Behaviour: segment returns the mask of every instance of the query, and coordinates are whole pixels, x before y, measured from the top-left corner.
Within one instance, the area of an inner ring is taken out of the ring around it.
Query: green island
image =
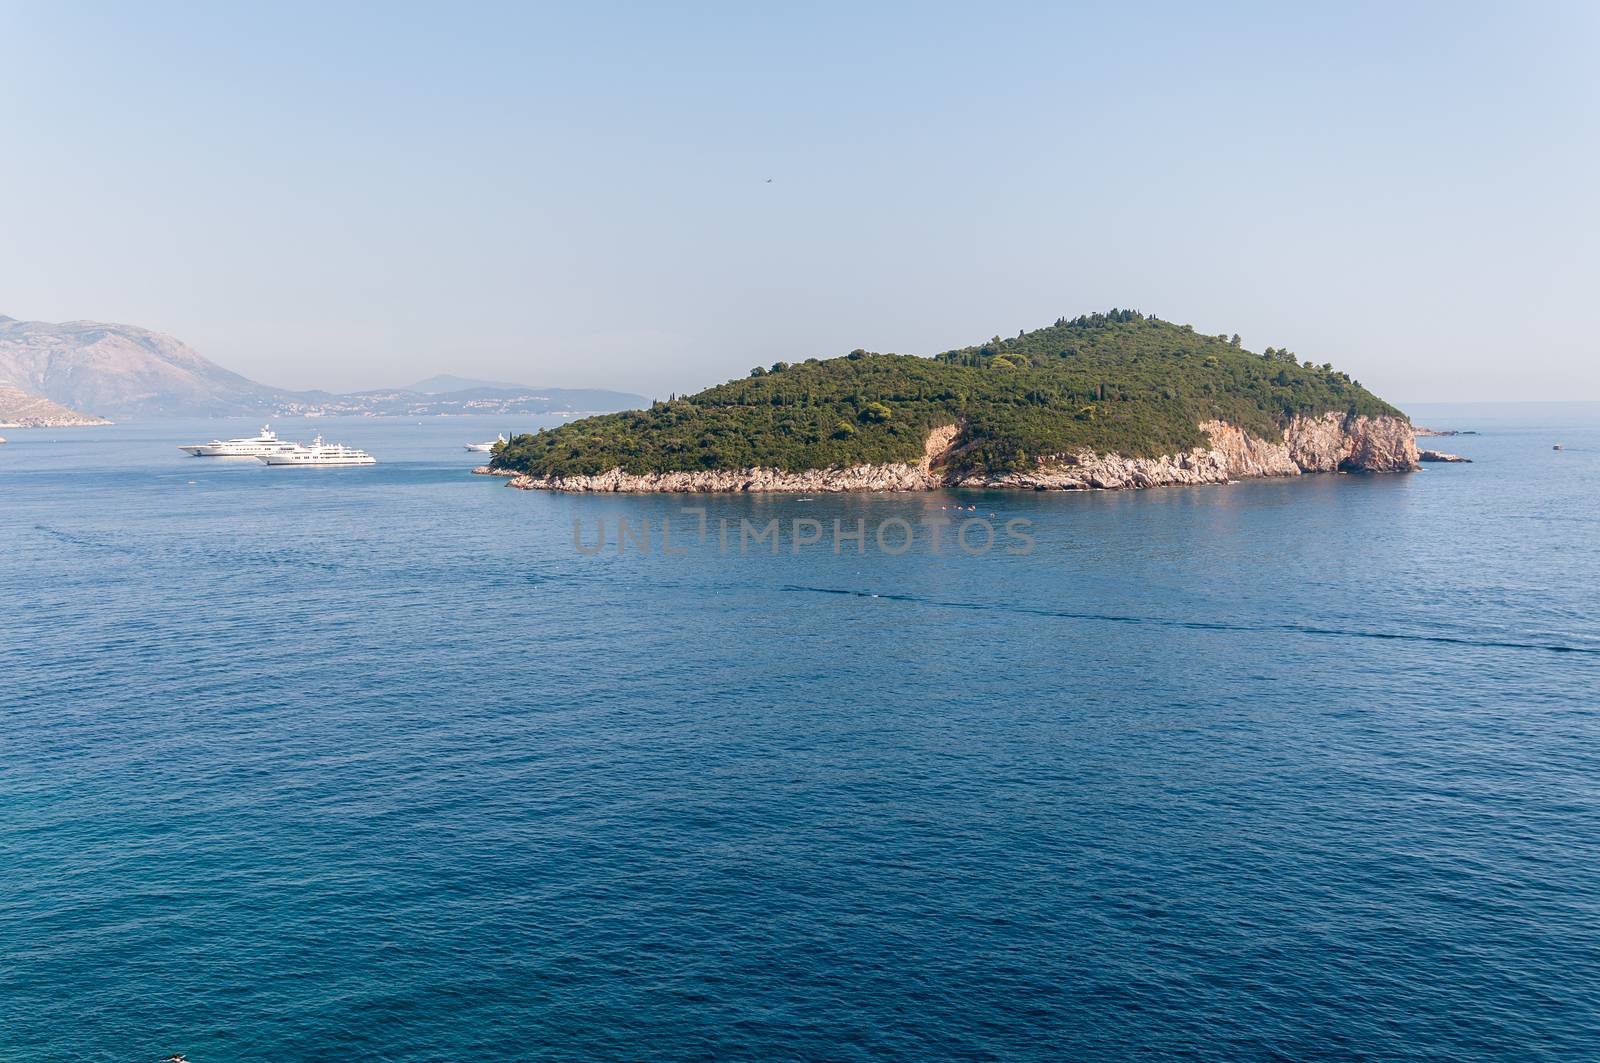
[[[967,473],[1002,474],[1055,455],[1091,451],[1137,458],[1184,452],[1207,444],[1200,423],[1223,420],[1261,438],[1276,438],[1293,417],[1334,412],[1405,420],[1404,415],[1328,364],[1301,363],[1291,351],[1269,348],[1258,354],[1243,349],[1237,336],[1211,335],[1131,310],[1117,309],[1058,321],[1045,328],[929,357],[854,351],[845,356],[755,368],[749,376],[640,410],[601,415],[510,439],[493,453],[492,468],[538,477],[591,476],[614,469],[636,474],[761,467],[790,471],[918,461],[932,429],[960,424],[958,468]]]

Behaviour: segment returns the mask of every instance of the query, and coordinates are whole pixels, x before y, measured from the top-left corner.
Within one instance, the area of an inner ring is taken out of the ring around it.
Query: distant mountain
[[[87,321],[61,323],[25,322],[0,315],[0,382],[38,399],[115,418],[204,417],[253,414],[432,416],[465,413],[528,415],[608,412],[648,405],[642,396],[599,390],[545,388],[480,381],[447,375],[433,377],[409,388],[365,391],[342,395],[319,391],[296,392],[267,386],[220,367],[175,338],[135,326]]]
[[[268,409],[283,394],[215,365],[175,338],[134,326],[86,321],[53,324],[0,317],[0,380],[75,410],[89,410],[114,418],[224,415]]]
[[[456,392],[482,390],[536,390],[524,385],[514,383],[476,379],[447,374],[439,374],[414,383],[401,390],[430,394],[443,394]]]
[[[650,402],[644,396],[599,389],[578,389],[556,388],[475,379],[443,374],[418,382],[403,390],[435,396],[440,400],[468,401],[480,398],[507,400],[544,398],[550,402],[552,410],[567,412],[598,412],[642,408]]]
[[[112,423],[101,418],[80,413],[6,383],[0,383],[0,427],[72,427],[90,425],[103,425]]]
[[[491,414],[511,416],[576,415],[634,409],[649,405],[643,396],[596,390],[509,387],[430,394],[407,389],[373,390],[334,395],[319,392],[288,395],[274,406],[278,413],[301,416],[391,416],[424,417],[464,414]]]

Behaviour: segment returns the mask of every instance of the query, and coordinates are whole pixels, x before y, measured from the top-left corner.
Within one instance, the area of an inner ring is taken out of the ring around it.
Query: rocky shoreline
[[[85,427],[111,425],[111,420],[80,413],[6,383],[0,383],[0,428],[14,429]]]
[[[923,491],[951,488],[994,488],[1047,490],[1108,490],[1224,483],[1232,480],[1341,471],[1396,472],[1416,470],[1419,458],[1412,426],[1402,418],[1353,416],[1334,412],[1293,418],[1279,441],[1263,439],[1223,421],[1201,423],[1211,446],[1153,458],[1132,458],[1089,451],[1043,457],[1031,469],[1003,474],[963,474],[951,466],[962,450],[955,445],[963,426],[949,425],[930,432],[922,460],[915,464],[898,463],[797,471],[763,468],[634,474],[615,469],[592,476],[531,476],[480,466],[474,473],[509,476],[509,486],[530,490],[639,493]]]

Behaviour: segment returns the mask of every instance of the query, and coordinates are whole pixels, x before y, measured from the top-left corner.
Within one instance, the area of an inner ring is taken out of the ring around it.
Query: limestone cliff
[[[1217,483],[1238,479],[1337,471],[1406,472],[1417,468],[1418,453],[1411,427],[1404,419],[1327,413],[1319,417],[1295,417],[1277,441],[1260,439],[1231,424],[1215,420],[1201,425],[1211,444],[1180,454],[1141,459],[1089,452],[1052,456],[1025,470],[996,475],[963,473],[955,463],[960,424],[935,429],[926,440],[924,458],[915,465],[899,463],[797,471],[763,468],[631,474],[616,468],[598,475],[538,477],[518,474],[509,481],[516,488],[584,492],[628,492],[632,493],[910,491],[957,487],[1053,490],[1113,489]]]
[[[1298,417],[1292,420],[1279,441],[1258,438],[1227,422],[1212,421],[1201,424],[1212,446],[1150,459],[1088,453],[1059,456],[1031,470],[995,477],[963,479],[958,486],[1023,487],[1037,489],[1111,489],[1219,483],[1237,479],[1300,475],[1307,472],[1356,471],[1408,471],[1416,468],[1417,452],[1409,425],[1402,419],[1354,417],[1331,412],[1320,417]]]

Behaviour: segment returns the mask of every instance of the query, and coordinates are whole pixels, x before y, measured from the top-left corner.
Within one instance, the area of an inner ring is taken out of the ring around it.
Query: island
[[[949,488],[1122,489],[1342,471],[1397,472],[1417,469],[1418,450],[1408,417],[1329,364],[1316,365],[1282,349],[1245,351],[1238,336],[1211,335],[1132,310],[1112,309],[930,357],[853,351],[840,357],[757,367],[750,376],[638,410],[592,417],[498,443],[482,472],[510,477],[511,486],[527,489],[618,492],[913,491]]]
[[[71,409],[29,392],[0,379],[0,428],[46,428],[100,426],[111,425],[111,421]]]

